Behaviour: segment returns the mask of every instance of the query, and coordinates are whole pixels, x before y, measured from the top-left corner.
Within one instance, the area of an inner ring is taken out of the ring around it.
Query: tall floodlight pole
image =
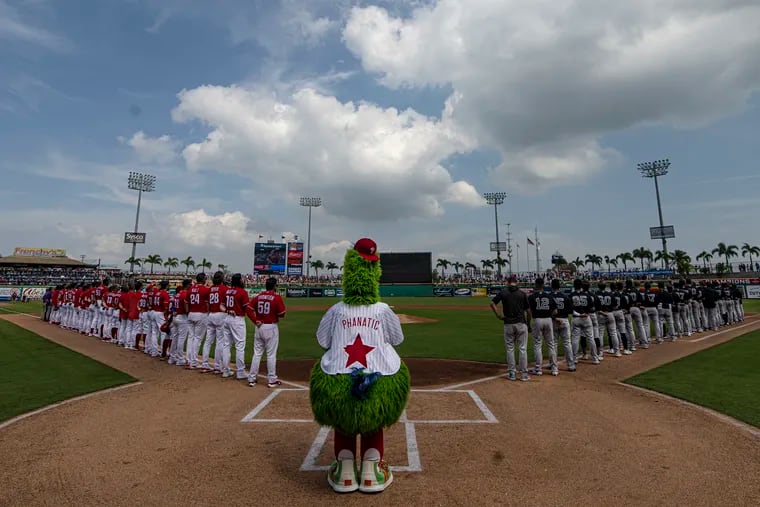
[[[669,159],[664,159],[651,162],[638,163],[637,168],[644,178],[653,178],[655,185],[660,228],[662,232],[663,227],[664,227],[658,181],[658,177],[663,176],[667,174],[670,163]],[[662,243],[663,252],[667,257],[667,241],[663,234]]]
[[[307,247],[306,275],[308,278],[310,271],[310,265],[311,261],[310,248],[311,226],[312,207],[320,207],[322,203],[321,197],[301,197],[299,202],[301,206],[307,207],[309,208],[308,217]]]
[[[511,242],[511,230],[510,232],[511,223],[507,223],[507,234],[506,232],[507,240],[507,252],[509,267],[509,273],[510,277],[513,273],[512,266],[512,254],[513,252]]]
[[[506,197],[506,193],[502,192],[485,192],[483,195],[486,200],[487,204],[494,206],[495,219],[496,237],[497,267],[497,277],[501,280],[501,258],[499,244],[498,212],[498,205],[502,205]]]
[[[134,229],[134,233],[138,232],[139,219],[141,203],[141,196],[143,192],[151,192],[155,190],[156,177],[152,175],[135,172],[130,172],[128,179],[128,188],[131,190],[138,190],[138,198],[136,216]],[[133,242],[131,258],[134,259],[136,251],[136,243]],[[130,273],[134,273],[134,263],[130,263]]]

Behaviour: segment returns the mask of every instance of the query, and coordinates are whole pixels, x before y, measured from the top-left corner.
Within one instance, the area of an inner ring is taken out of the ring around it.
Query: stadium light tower
[[[664,227],[658,181],[658,177],[667,175],[670,164],[669,159],[664,159],[651,162],[638,163],[637,168],[644,178],[653,178],[655,185],[658,211],[660,228]],[[661,237],[663,252],[667,256],[667,241],[665,237]]]
[[[312,208],[316,207],[320,207],[322,205],[322,201],[321,197],[301,197],[299,202],[301,206],[307,207],[309,208],[308,219],[307,246],[307,259],[306,263],[307,277],[309,276],[310,272],[310,265],[311,261],[310,248],[311,224]]]
[[[501,258],[499,244],[498,212],[498,205],[502,205],[506,197],[506,193],[502,192],[485,192],[483,195],[486,200],[487,204],[494,206],[495,219],[496,235],[497,270],[497,277],[501,280]]]
[[[135,172],[130,172],[128,179],[128,188],[131,190],[138,190],[138,197],[136,217],[134,231],[136,234],[138,231],[139,220],[141,201],[141,196],[143,192],[151,192],[155,191],[156,176]],[[134,259],[136,251],[136,243],[132,242],[132,252],[131,257]],[[130,273],[134,273],[134,262],[130,266]]]

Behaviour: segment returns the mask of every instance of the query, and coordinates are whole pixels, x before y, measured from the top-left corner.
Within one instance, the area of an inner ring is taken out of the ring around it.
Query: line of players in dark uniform
[[[543,341],[547,344],[549,363],[546,368],[555,376],[559,374],[557,358],[558,341],[563,343],[568,372],[576,371],[578,360],[588,360],[595,366],[604,360],[605,353],[617,357],[633,354],[637,349],[648,349],[651,343],[662,344],[666,337],[672,342],[681,337],[718,329],[744,320],[742,292],[736,285],[702,282],[698,284],[687,279],[674,282],[658,282],[654,286],[647,282],[642,287],[630,280],[624,282],[599,282],[594,290],[588,281],[575,279],[572,293],[565,293],[561,289],[559,280],[552,280],[551,291],[545,290],[543,278],[536,279],[533,293],[526,298],[528,325],[532,324],[534,348],[534,366],[527,369],[527,329],[509,328],[520,325],[519,311],[514,310],[514,297],[505,292],[495,298],[493,303],[504,302],[504,316],[497,315],[505,324],[509,380],[517,380],[517,370],[513,354],[516,341],[520,352],[520,380],[530,380],[529,374],[538,376],[543,374]]]

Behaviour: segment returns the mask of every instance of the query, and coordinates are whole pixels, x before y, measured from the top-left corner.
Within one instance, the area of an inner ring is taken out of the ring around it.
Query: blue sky
[[[669,243],[694,255],[720,242],[760,244],[760,231],[753,213],[760,203],[760,174],[757,164],[760,141],[760,38],[760,8],[752,2],[640,2],[635,5],[600,7],[590,0],[551,9],[541,3],[444,0],[434,2],[224,1],[0,1],[0,170],[3,176],[0,253],[8,255],[15,245],[66,248],[70,254],[122,265],[130,250],[120,236],[133,226],[136,195],[125,187],[130,169],[157,175],[157,191],[145,197],[140,229],[149,235],[137,253],[203,257],[249,272],[257,236],[306,235],[306,210],[298,206],[298,195],[321,195],[325,205],[314,212],[311,252],[316,259],[339,261],[346,248],[362,235],[376,238],[381,251],[431,250],[434,256],[467,262],[486,258],[494,233],[493,213],[478,196],[485,191],[506,191],[509,197],[499,211],[502,238],[508,221],[521,249],[520,267],[525,270],[525,237],[538,225],[544,265],[556,249],[571,258],[589,253],[616,254],[641,246],[660,248],[647,232],[657,221],[653,184],[636,173],[636,162],[670,157],[671,173],[660,181],[666,223],[675,225],[677,238]]]

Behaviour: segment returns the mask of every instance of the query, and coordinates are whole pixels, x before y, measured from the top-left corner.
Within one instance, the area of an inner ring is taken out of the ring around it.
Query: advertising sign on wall
[[[451,287],[437,287],[432,290],[434,291],[433,292],[434,296],[443,297],[453,296],[454,294],[454,289]]]
[[[66,249],[40,248],[16,247],[15,246],[13,256],[30,257],[66,257]]]
[[[303,288],[287,288],[286,291],[286,297],[291,298],[307,297],[307,289]]]
[[[303,272],[304,245],[303,242],[289,242],[287,245],[287,274],[291,276],[301,276]]]
[[[256,243],[254,250],[254,274],[277,274],[281,275],[285,273],[286,253],[286,243]]]
[[[745,289],[746,297],[749,299],[760,299],[760,285],[745,285]]]

